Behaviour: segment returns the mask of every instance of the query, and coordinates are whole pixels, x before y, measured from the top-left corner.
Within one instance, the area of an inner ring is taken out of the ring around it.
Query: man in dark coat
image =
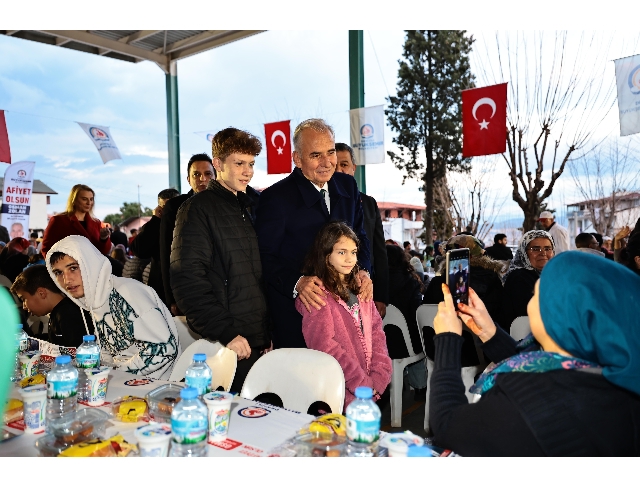
[[[154,289],[162,301],[165,302],[164,289],[160,265],[160,231],[161,219],[164,207],[169,200],[180,195],[175,188],[170,188],[161,191],[158,195],[158,205],[154,210],[152,218],[139,230],[138,235],[132,243],[131,248],[134,255],[140,259],[151,259],[149,277],[147,284]]]
[[[217,179],[210,181],[207,189],[195,195],[182,205],[178,213],[171,255],[171,282],[177,304],[185,313],[189,327],[205,338],[219,342],[236,352],[238,361],[231,392],[240,392],[246,376],[263,351],[270,348],[267,307],[262,284],[262,270],[258,245],[249,207],[255,205],[257,193],[248,186],[254,172],[255,157],[261,152],[261,143],[255,136],[234,128],[226,128],[213,137],[213,163],[217,171]]]
[[[177,213],[181,205],[193,195],[206,189],[209,181],[215,178],[215,171],[212,165],[212,160],[208,155],[203,153],[194,155],[189,159],[187,170],[187,180],[192,189],[186,194],[180,195],[173,198],[166,203],[164,207],[160,224],[160,265],[164,290],[165,304],[174,316],[182,315],[182,312],[177,308],[171,287],[170,278],[170,260],[171,248]]]
[[[386,307],[389,303],[389,268],[383,227],[380,214],[376,200],[372,197],[360,192],[364,215],[364,228],[370,243],[370,256],[372,272],[371,276],[373,283],[373,294],[376,307],[383,319],[386,313]],[[350,146],[344,143],[336,143],[337,164],[336,171],[354,176],[356,168],[353,150]]]
[[[507,235],[499,233],[494,236],[494,245],[486,248],[485,251],[486,255],[490,257],[495,260],[499,260],[506,261],[513,259],[513,254],[511,250],[507,246]]]
[[[373,297],[372,284],[368,274],[370,270],[370,251],[368,238],[364,230],[364,216],[359,192],[354,178],[341,173],[334,173],[337,163],[334,130],[321,119],[311,119],[303,122],[295,129],[293,160],[296,167],[290,175],[262,192],[257,212],[256,227],[269,304],[273,325],[273,342],[275,348],[287,348],[306,347],[302,331],[302,317],[295,309],[294,302],[297,295],[308,310],[312,305],[318,309],[325,304],[322,283],[317,276],[301,276],[302,263],[318,232],[323,225],[331,221],[344,221],[354,230],[360,241],[358,260],[360,266],[361,298],[367,300]]]

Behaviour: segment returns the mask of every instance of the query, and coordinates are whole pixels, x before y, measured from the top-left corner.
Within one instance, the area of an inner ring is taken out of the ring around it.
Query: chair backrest
[[[432,304],[423,304],[417,308],[416,314],[416,318],[418,326],[421,331],[425,327],[429,327],[433,328],[433,320],[434,320],[438,310],[438,305]]]
[[[517,341],[521,340],[527,336],[531,331],[530,324],[528,316],[520,316],[515,319],[511,325],[510,334],[513,339]]]
[[[176,362],[173,369],[169,380],[175,382],[181,381],[185,376],[186,371],[193,360],[193,355],[197,353],[203,353],[207,355],[207,363],[212,370],[212,389],[222,386],[228,392],[235,376],[237,361],[236,353],[223,346],[218,342],[212,342],[202,339],[196,341],[184,350]]]
[[[407,350],[409,352],[409,356],[414,356],[425,352],[423,349],[418,350],[414,350],[406,320],[401,311],[396,307],[390,304],[386,309],[386,314],[383,323],[383,329],[389,325],[396,325],[402,332]],[[419,325],[420,342],[423,343],[422,330]]]
[[[251,368],[246,378],[240,395],[245,398],[252,399],[263,393],[274,393],[279,396],[285,408],[306,413],[313,402],[322,401],[329,405],[333,413],[342,413],[345,395],[345,380],[341,366],[335,358],[323,352],[315,350],[299,348],[286,348],[274,350],[263,355]]]
[[[175,316],[174,319],[178,333],[180,341],[181,349],[184,350],[197,340],[202,339],[202,337],[191,330],[188,325],[185,316]]]

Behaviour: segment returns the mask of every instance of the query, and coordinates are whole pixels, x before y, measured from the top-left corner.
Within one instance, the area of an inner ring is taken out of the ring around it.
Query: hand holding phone
[[[446,252],[446,282],[451,293],[456,310],[458,310],[458,303],[468,304],[469,294],[470,258],[470,254],[469,249],[456,249]]]

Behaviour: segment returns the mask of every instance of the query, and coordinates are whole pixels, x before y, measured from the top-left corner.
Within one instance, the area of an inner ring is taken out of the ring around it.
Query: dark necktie
[[[329,212],[328,207],[326,202],[326,198],[325,196],[327,192],[325,189],[321,189],[320,192],[322,200],[323,203],[325,208],[327,211],[328,214]]]

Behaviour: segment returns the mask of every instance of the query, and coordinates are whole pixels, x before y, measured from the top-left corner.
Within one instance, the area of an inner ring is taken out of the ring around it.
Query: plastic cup
[[[106,398],[108,379],[108,375],[111,368],[109,367],[101,366],[101,367],[90,369],[84,369],[84,372],[87,376],[87,403],[91,406],[99,406],[105,403]]]
[[[20,390],[23,400],[25,432],[33,434],[45,432],[47,395],[47,386],[43,384],[33,386],[30,386]]]
[[[387,449],[389,457],[407,457],[408,450],[410,445],[423,446],[424,444],[424,439],[409,432],[402,433],[394,433],[385,435],[381,441],[380,446]]]
[[[38,367],[40,362],[41,352],[39,351],[29,351],[31,352],[26,352],[19,355],[20,366],[21,370],[21,377],[26,378],[34,376],[38,374]]]
[[[151,423],[137,428],[135,432],[135,436],[138,442],[139,450],[140,457],[164,457],[168,456],[169,447],[171,438],[171,425],[164,423]]]
[[[234,395],[226,392],[214,391],[204,395],[203,398],[208,408],[209,438],[209,442],[213,442],[225,440],[227,436],[229,424],[231,403],[233,399]]]

